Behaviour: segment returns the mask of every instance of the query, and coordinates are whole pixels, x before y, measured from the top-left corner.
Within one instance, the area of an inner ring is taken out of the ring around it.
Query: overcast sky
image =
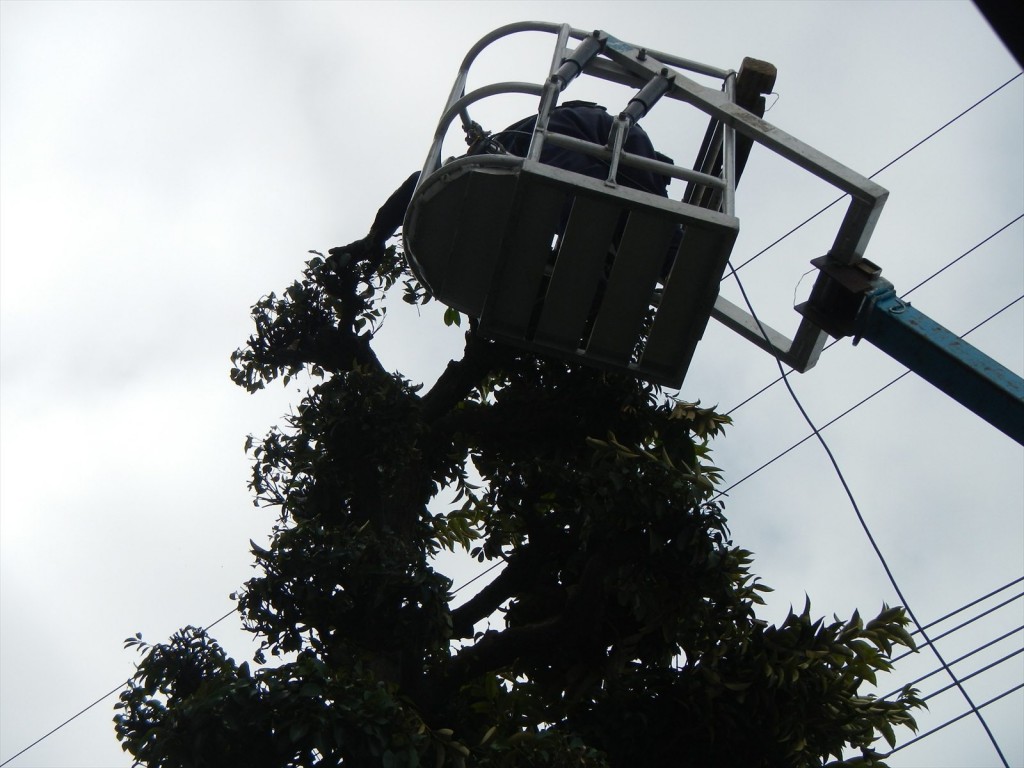
[[[248,539],[265,541],[273,516],[251,506],[244,438],[261,434],[301,395],[294,386],[249,396],[228,381],[229,355],[250,334],[249,306],[297,278],[307,254],[361,237],[387,194],[421,163],[460,59],[475,40],[502,23],[533,18],[603,29],[626,40],[729,69],[750,55],[773,62],[780,70],[769,121],[867,176],[1018,73],[1020,69],[969,2],[379,3],[74,3],[1,1],[0,15],[0,763],[129,677],[136,657],[120,641],[138,631],[155,643],[186,624],[207,625],[231,609],[230,593],[251,576]],[[928,623],[1024,575],[1024,457],[1020,446],[911,374],[824,431],[880,548],[918,619]],[[901,292],[909,289],[1024,213],[1024,82],[1021,77],[876,178],[892,192],[867,254]],[[754,571],[776,590],[764,617],[776,622],[808,595],[817,615],[869,613],[899,601],[820,446],[810,440],[729,492],[726,509],[736,543],[755,551]],[[1019,220],[910,296],[915,306],[961,334],[1024,293],[1024,224]],[[746,260],[837,196],[828,185],[755,149],[736,198],[741,227],[733,262]],[[806,292],[808,261],[829,249],[839,217],[829,213],[772,249],[740,273],[759,313],[783,332],[796,329],[793,294]],[[814,420],[823,425],[904,371],[879,351],[845,340],[792,384]],[[679,396],[731,409],[778,375],[772,359],[712,321]],[[738,481],[809,433],[785,389],[777,385],[735,412],[736,425],[714,447],[728,484]],[[379,339],[384,364],[428,385],[461,349],[461,332],[398,305]],[[112,734],[113,696],[11,763],[12,766],[129,767]],[[970,716],[892,757],[893,767],[974,768],[1001,764],[976,718]],[[968,338],[1018,374],[1024,369],[1024,302],[1019,302]],[[1024,606],[1019,598],[938,643],[948,661],[1022,625]],[[1024,766],[1023,695],[1019,690],[982,711],[1011,766]],[[542,78],[550,53],[515,47],[486,60],[475,82]],[[965,683],[977,704],[1023,683],[1020,655]],[[689,134],[658,109],[644,122],[660,150],[685,161],[697,153]],[[919,720],[926,731],[967,710],[962,695],[940,694]],[[963,676],[1023,647],[1020,630],[956,667]],[[232,616],[212,632],[240,662],[256,646]],[[928,651],[900,662],[885,691],[937,667]],[[939,632],[1022,590],[1019,585],[935,629]],[[448,569],[457,586],[480,570],[470,564]],[[949,682],[939,674],[919,686],[927,694]]]

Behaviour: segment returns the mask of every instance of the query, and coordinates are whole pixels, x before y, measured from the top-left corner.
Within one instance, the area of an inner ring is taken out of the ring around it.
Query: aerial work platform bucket
[[[436,299],[478,320],[481,335],[520,347],[610,369],[629,371],[656,384],[679,387],[711,315],[802,369],[811,367],[825,335],[809,325],[791,342],[718,297],[718,288],[740,226],[733,207],[736,178],[753,140],[764,144],[856,196],[832,252],[861,253],[886,192],[764,122],[737,102],[737,73],[634,46],[601,32],[588,33],[565,25],[526,22],[501,28],[482,39],[465,58],[438,126],[403,225],[405,252],[413,271]],[[629,131],[663,97],[687,102],[712,117],[694,169],[625,151]],[[504,82],[465,92],[468,70],[483,48],[510,34],[540,31],[557,38],[548,78],[544,83]],[[630,88],[629,101],[612,123],[605,145],[549,130],[549,120],[563,90],[581,74]],[[521,156],[507,152],[472,121],[467,108],[483,99],[523,93],[539,97],[529,148]],[[674,200],[620,181],[630,168],[686,181],[689,186],[683,200]],[[541,161],[545,144],[596,158],[607,166],[607,176],[601,179]],[[441,163],[441,145],[456,117],[485,150]],[[721,90],[704,87],[683,76],[678,69],[721,79]]]
[[[681,381],[714,303],[718,285],[738,229],[736,218],[703,209],[692,215],[668,199],[622,187],[608,188],[600,181],[521,158],[493,155],[458,159],[423,184],[407,222],[416,236],[408,239],[410,254],[425,285],[437,299],[479,320],[481,334],[522,347],[618,369],[629,369],[652,381],[673,385]]]

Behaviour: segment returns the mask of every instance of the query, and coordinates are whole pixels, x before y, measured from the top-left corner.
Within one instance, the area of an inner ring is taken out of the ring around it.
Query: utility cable
[[[15,759],[36,746],[114,694],[126,687],[130,683],[130,679],[105,694],[15,754],[0,763],[0,768],[7,765]],[[451,593],[456,593],[501,565],[503,561],[499,561],[475,577],[466,582]],[[236,612],[239,608],[235,607],[213,622],[205,627],[204,632],[210,630]]]
[[[820,434],[821,431],[886,389],[912,372],[908,369],[894,379],[836,417],[824,425],[820,430],[816,430],[811,423],[812,433],[790,447],[736,482],[719,492],[714,498],[718,498],[724,495],[737,486],[787,454],[791,451],[811,438],[817,436],[824,446],[824,441]],[[920,633],[925,637],[925,646],[932,646],[933,651],[945,670],[955,681],[955,677],[945,664],[938,650],[928,638],[921,626],[914,616],[891,575],[887,565],[883,559],[883,565],[896,591],[912,619],[919,628]],[[1022,300],[1024,296],[1020,296],[992,314],[961,335],[962,339]],[[852,495],[848,495],[854,504],[854,508],[869,539],[877,554],[881,559],[881,554],[854,501]],[[978,712],[978,717],[1004,764],[1008,768],[1008,764],[1005,759],[987,724]],[[752,310],[749,300],[737,276],[737,281],[747,303],[748,308],[761,330],[762,335],[764,335],[763,327]],[[795,398],[792,388],[787,379],[781,363],[776,356],[776,362],[782,375],[780,378],[786,385],[791,394]],[[973,707],[973,703],[962,687],[961,690],[969,704]],[[839,471],[831,454],[826,445],[826,450],[834,466]],[[840,474],[842,482],[849,494],[848,487]],[[798,401],[796,401],[802,413],[804,412]],[[893,663],[903,656],[892,659]],[[939,636],[945,636],[956,629]]]
[[[21,750],[0,764],[0,768],[7,765],[14,760],[23,754],[39,744],[88,711],[125,687],[131,681],[125,681],[90,704]]]
[[[824,450],[852,506],[856,516],[902,605],[913,622],[919,628],[923,627],[917,619],[873,535],[831,450],[818,429],[810,418],[785,375],[783,365],[777,354],[773,356],[783,378],[785,385],[798,409]],[[936,647],[932,644],[932,651],[953,682],[957,687],[983,727],[1005,768],[1010,767],[992,732],[980,711]],[[763,336],[767,338],[767,333],[757,316],[735,269],[729,264],[730,272],[736,281],[748,309]],[[921,629],[922,636],[928,641],[928,635]]]
[[[872,179],[884,171],[929,140],[1022,76],[1024,72],[1020,72],[999,86],[925,137],[881,167],[867,178]],[[739,265],[733,269],[737,271],[752,262],[810,222],[831,208],[848,195],[844,194],[837,198]]]
[[[944,271],[952,266],[975,250],[989,241],[1017,222],[1024,218],[1024,213],[1019,215],[965,252],[955,259],[954,259],[928,277],[911,288],[901,295],[899,299],[904,299],[911,293],[919,288]]]
[[[929,622],[924,628],[929,629],[969,609],[1017,584],[1024,581],[1024,576],[1015,579],[967,603],[944,615]],[[1024,597],[1024,593],[1020,593],[986,610],[951,629],[933,638],[933,643],[1006,606]],[[1024,625],[1015,629],[969,652],[950,664],[955,664],[971,655],[1004,639],[1019,631],[1024,630]],[[908,652],[890,660],[894,664],[900,659],[904,658],[913,652]],[[932,672],[908,684],[913,685],[936,673]],[[895,691],[880,697],[884,699],[899,691]],[[910,636],[918,634],[919,630],[914,630]]]
[[[503,564],[504,564],[504,560],[498,560],[498,561],[456,589],[450,594],[454,595],[463,589],[492,571],[493,570]]]
[[[764,463],[749,473],[716,494],[713,500],[725,495],[742,483],[759,473],[816,435],[812,432],[803,438]],[[861,406],[912,372],[908,369],[894,379],[889,382],[844,411],[823,425],[820,430],[826,429],[837,421]],[[785,378],[779,379],[788,384]]]
[[[119,685],[96,700],[18,752],[0,763],[0,768],[7,765],[20,756],[36,746],[102,702],[128,685],[130,679]],[[237,611],[237,607],[232,609],[221,617],[206,627],[207,631]]]
[[[960,678],[960,682],[964,682],[977,676],[1019,655],[1024,654],[1024,648],[1019,648],[1004,656]],[[953,683],[951,683],[923,697],[922,700],[926,702],[942,694],[955,687]]]
[[[1009,309],[1016,304],[1024,300],[1024,295],[1021,295],[1004,306],[980,322],[964,333],[960,335],[960,338],[964,338],[1003,312]]]
[[[969,619],[958,625],[935,636],[932,640],[922,645],[928,645],[949,636],[971,624],[1020,599],[1024,594],[1020,594],[1006,600]],[[892,659],[891,662],[895,664],[898,661],[914,653],[914,651],[908,651]],[[919,634],[916,631],[911,634]]]
[[[907,747],[928,737],[950,725],[971,715],[974,710],[968,710],[936,727],[901,744],[882,757],[886,758],[899,751]],[[988,706],[1015,692],[1024,688],[1024,682],[999,694],[978,706],[978,710],[983,709]]]
[[[229,611],[212,623],[205,627],[203,631],[207,632],[221,622],[230,616],[234,613],[238,611],[238,606]]]
[[[950,662],[951,667],[986,649],[995,645],[1019,632],[1024,631],[1024,625],[1021,625],[975,648]],[[883,696],[879,697],[880,700],[886,700],[899,693],[905,686],[914,686],[943,671],[940,667],[915,679],[898,689],[891,691]],[[1023,648],[1014,653],[1024,652]]]
[[[1023,581],[1024,581],[1024,576],[1021,576],[994,590],[973,600],[942,616],[929,622],[924,628],[930,628],[988,599]],[[1021,594],[1016,597],[1021,597]]]
[[[714,500],[724,495],[786,455],[816,435],[812,432],[757,468],[716,494],[711,500]],[[820,429],[824,430],[857,408],[861,406],[908,375],[913,372],[908,369],[901,374],[867,396],[823,425]],[[1024,299],[1024,294],[1001,308],[961,335],[960,338],[964,338],[996,317]],[[777,381],[781,380],[789,387],[788,381],[784,373]]]
[[[937,270],[920,282],[899,296],[901,300],[906,298],[913,292],[991,240],[1017,222],[1024,218],[1024,214],[1019,214],[1013,219]],[[793,371],[789,371],[773,380],[729,410],[725,411],[725,415],[730,415],[759,396],[764,392],[781,381]],[[829,349],[838,343],[843,339],[832,339],[823,347],[822,352]]]

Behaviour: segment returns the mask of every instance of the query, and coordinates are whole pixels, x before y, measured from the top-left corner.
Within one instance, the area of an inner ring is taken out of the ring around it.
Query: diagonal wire
[[[1024,218],[1024,214],[1020,214],[958,256],[898,297],[904,299],[916,290],[991,240],[1017,222]],[[789,375],[790,371],[776,378],[726,412],[725,415],[730,415],[759,396],[773,386],[782,381],[784,377]],[[823,348],[822,352],[832,347],[841,341],[841,339],[831,339]]]
[[[1024,630],[1024,625],[1021,625],[975,648],[950,662],[951,667],[992,646]],[[908,686],[914,686],[943,671],[940,667],[907,683],[900,688],[892,691],[880,697],[880,700],[886,700],[900,692],[904,688]],[[1024,648],[1014,652],[1019,653],[1024,652]]]
[[[1020,576],[1002,586],[995,589],[986,594],[981,596],[930,622],[924,628],[930,628],[962,612],[967,609],[979,604],[985,600],[992,597],[1024,581],[1024,576]],[[1021,595],[1016,596],[1021,598]]]
[[[463,589],[492,571],[499,566],[504,564],[504,560],[498,560],[498,561],[456,589],[450,594],[454,595]]]
[[[131,682],[129,680],[122,683],[58,725],[9,758],[0,763],[0,768],[7,765],[14,760],[42,742],[114,694],[126,687]],[[237,606],[206,627],[207,631],[237,611]]]
[[[884,171],[977,107],[985,101],[1022,76],[1024,72],[1020,72],[999,86],[925,137],[881,167],[867,178],[872,179]],[[735,268],[736,272],[752,262],[838,203],[848,195],[844,194],[834,200],[739,265]]]
[[[130,683],[130,680],[126,680],[115,688],[103,694],[89,705],[55,727],[45,733],[30,744],[23,750],[12,755],[0,764],[0,768],[2,768],[13,760],[23,755],[40,743],[44,741],[62,728],[79,718],[104,700],[109,698]],[[474,577],[457,589],[452,594],[460,591],[499,566],[504,562],[500,560]],[[211,630],[233,613],[239,611],[236,606],[225,613],[216,621],[206,627],[204,632]]]
[[[934,637],[926,644],[930,644],[949,636],[963,628],[977,621],[1014,602],[1024,596],[1024,594],[1020,594],[1006,600],[994,606],[950,629],[945,631]],[[917,651],[908,651],[892,659],[893,664]],[[919,634],[916,630],[913,634]]]
[[[950,725],[971,715],[973,710],[968,710],[936,727],[901,744],[882,757],[886,758],[899,751],[907,747],[928,737]],[[1024,682],[999,694],[978,706],[978,710],[982,709],[1023,688],[1024,688]]]
[[[1019,655],[1024,654],[1024,648],[1019,648],[988,664],[960,678],[959,682],[965,682]],[[936,697],[957,686],[953,683],[950,683],[922,698],[922,701],[927,701]]]
[[[774,354],[775,361],[783,378],[785,385],[795,404],[825,452],[852,506],[856,516],[887,577],[911,620],[920,630],[921,634],[931,646],[932,651],[955,685],[959,690],[988,736],[1005,768],[1009,768],[1009,764],[988,724],[964,687],[935,645],[930,640],[907,600],[862,514],[851,490],[830,448],[804,408],[791,385],[785,377],[783,365],[778,355]],[[735,269],[729,264],[730,273],[736,281],[751,316],[754,320],[763,336],[767,339],[767,333],[757,316]]]
[[[940,617],[934,619],[924,626],[925,629],[930,629],[947,620],[1024,581],[1024,576],[1015,579],[959,607]],[[937,641],[1024,597],[1024,593],[1020,593],[996,605],[992,606],[964,622],[943,633],[932,638],[932,643]],[[1024,629],[1024,625],[1010,631],[969,652],[951,663],[955,664],[973,654],[998,642]],[[913,681],[908,685],[914,685],[942,670],[935,670]],[[890,660],[893,664],[914,652],[910,651]],[[893,691],[880,698],[885,699],[899,691]],[[917,635],[919,630],[914,630],[911,635]]]
[[[716,494],[711,500],[719,498],[786,455],[816,435],[812,432],[757,468]],[[908,369],[901,374],[832,419],[819,428],[819,431],[825,429],[857,408],[861,406],[912,372]],[[965,338],[971,333],[1024,299],[1024,294],[1001,308],[961,335],[960,338]],[[782,375],[779,379],[788,385],[788,380]]]
[[[911,293],[921,287],[928,282],[989,241],[1017,222],[1024,218],[1024,213],[1019,215],[965,252],[955,259],[948,263],[940,269],[902,294],[899,298],[904,299]]]
[[[0,768],[7,765],[14,760],[57,732],[70,723],[128,685],[129,681],[125,681],[93,702],[24,748],[0,764]]]

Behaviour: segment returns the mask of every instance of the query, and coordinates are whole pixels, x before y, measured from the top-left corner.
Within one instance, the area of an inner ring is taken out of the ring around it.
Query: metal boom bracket
[[[892,284],[880,277],[881,269],[865,260],[850,266],[838,264],[826,256],[811,261],[820,271],[808,301],[796,308],[804,317],[837,338],[853,335],[855,344],[864,338],[1019,443],[1024,444],[1024,380],[897,296]]]

